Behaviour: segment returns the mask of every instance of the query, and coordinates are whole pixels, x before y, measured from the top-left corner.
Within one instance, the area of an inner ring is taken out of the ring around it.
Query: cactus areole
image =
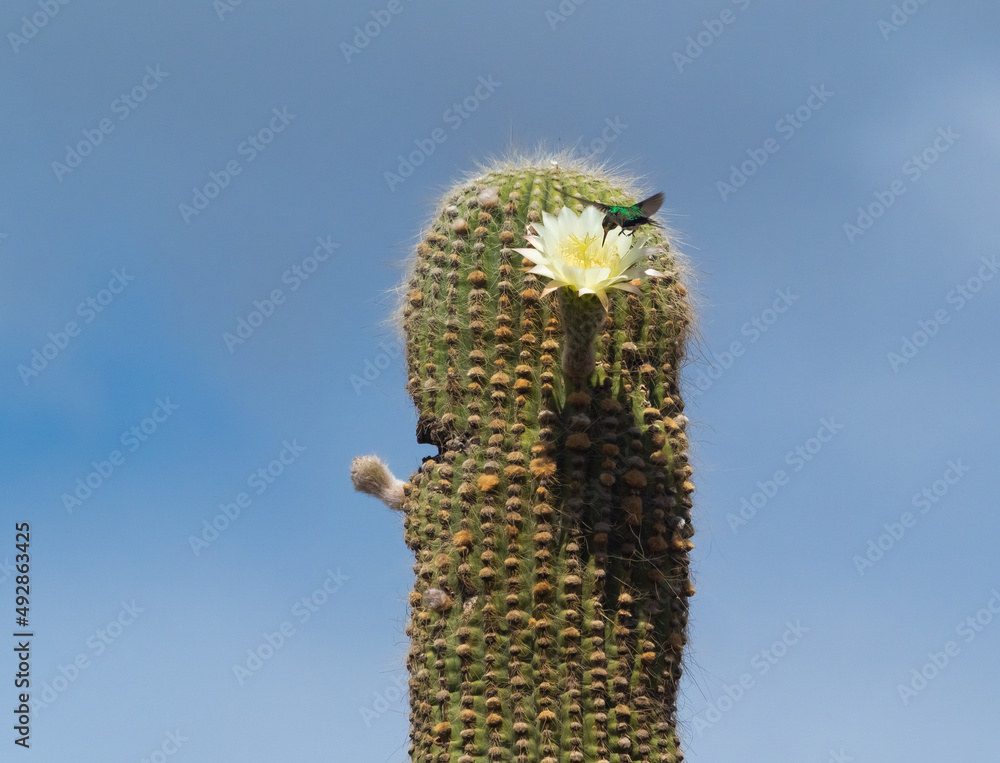
[[[441,212],[417,247],[402,307],[409,391],[418,411],[417,440],[439,448],[401,488],[406,543],[415,555],[409,638],[410,755],[413,763],[665,763],[682,760],[674,718],[688,615],[692,491],[683,406],[677,385],[689,314],[680,261],[662,231],[649,225],[639,272],[600,297],[564,286],[546,294],[548,282],[516,248],[530,248],[538,227],[553,222],[565,204],[582,218],[586,208],[574,195],[613,204],[631,203],[636,195],[598,169],[544,162],[508,162],[485,172],[446,195]]]

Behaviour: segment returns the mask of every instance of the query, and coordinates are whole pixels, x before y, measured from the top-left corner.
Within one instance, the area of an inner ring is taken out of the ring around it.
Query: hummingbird
[[[661,206],[664,200],[664,193],[657,193],[631,206],[613,206],[567,194],[563,194],[584,203],[596,207],[606,213],[602,223],[604,234],[602,245],[606,239],[608,232],[617,227],[621,227],[623,231],[631,231],[632,236],[638,226],[653,222],[650,218]]]

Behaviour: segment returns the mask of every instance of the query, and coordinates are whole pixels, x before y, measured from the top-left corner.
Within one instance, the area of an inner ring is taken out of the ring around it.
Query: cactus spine
[[[404,539],[417,558],[409,624],[410,752],[413,763],[665,763],[683,760],[676,736],[675,705],[688,612],[691,486],[678,375],[689,317],[685,288],[677,281],[678,260],[659,231],[648,231],[662,249],[653,267],[676,278],[641,281],[642,297],[615,291],[593,342],[596,370],[582,381],[563,372],[566,327],[558,293],[540,299],[545,280],[524,272],[514,247],[525,247],[526,226],[567,203],[584,208],[565,193],[611,202],[637,198],[595,169],[526,163],[495,168],[447,195],[442,213],[418,246],[403,304],[409,391],[418,410],[417,439],[440,448],[403,486]]]

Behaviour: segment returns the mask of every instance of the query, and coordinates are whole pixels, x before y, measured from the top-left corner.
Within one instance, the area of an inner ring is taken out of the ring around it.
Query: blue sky
[[[405,603],[413,577],[399,517],[349,487],[350,458],[376,451],[403,477],[431,450],[418,444],[390,313],[402,263],[443,190],[483,159],[542,143],[603,159],[667,195],[663,213],[690,259],[699,330],[684,373],[696,485],[696,594],[681,721],[689,761],[758,758],[779,761],[990,759],[1000,663],[997,469],[998,192],[1000,96],[996,5],[971,0],[852,4],[747,1],[609,6],[568,0],[512,10],[500,4],[383,2],[366,5],[208,1],[151,4],[12,1],[0,12],[0,97],[3,103],[0,202],[0,457],[4,487],[0,552],[4,632],[13,633],[15,521],[31,524],[31,677],[46,705],[32,712],[30,761],[406,760]],[[15,702],[10,636],[1,663],[4,707]],[[414,151],[423,160],[404,178],[399,164]],[[13,748],[10,722],[0,744]]]

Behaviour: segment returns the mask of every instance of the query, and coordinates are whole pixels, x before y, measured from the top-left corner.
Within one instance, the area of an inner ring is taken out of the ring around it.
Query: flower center
[[[606,267],[614,269],[614,263],[618,260],[617,250],[601,246],[599,237],[588,233],[582,240],[576,234],[570,234],[562,244],[561,253],[563,260],[571,265],[585,269]]]

